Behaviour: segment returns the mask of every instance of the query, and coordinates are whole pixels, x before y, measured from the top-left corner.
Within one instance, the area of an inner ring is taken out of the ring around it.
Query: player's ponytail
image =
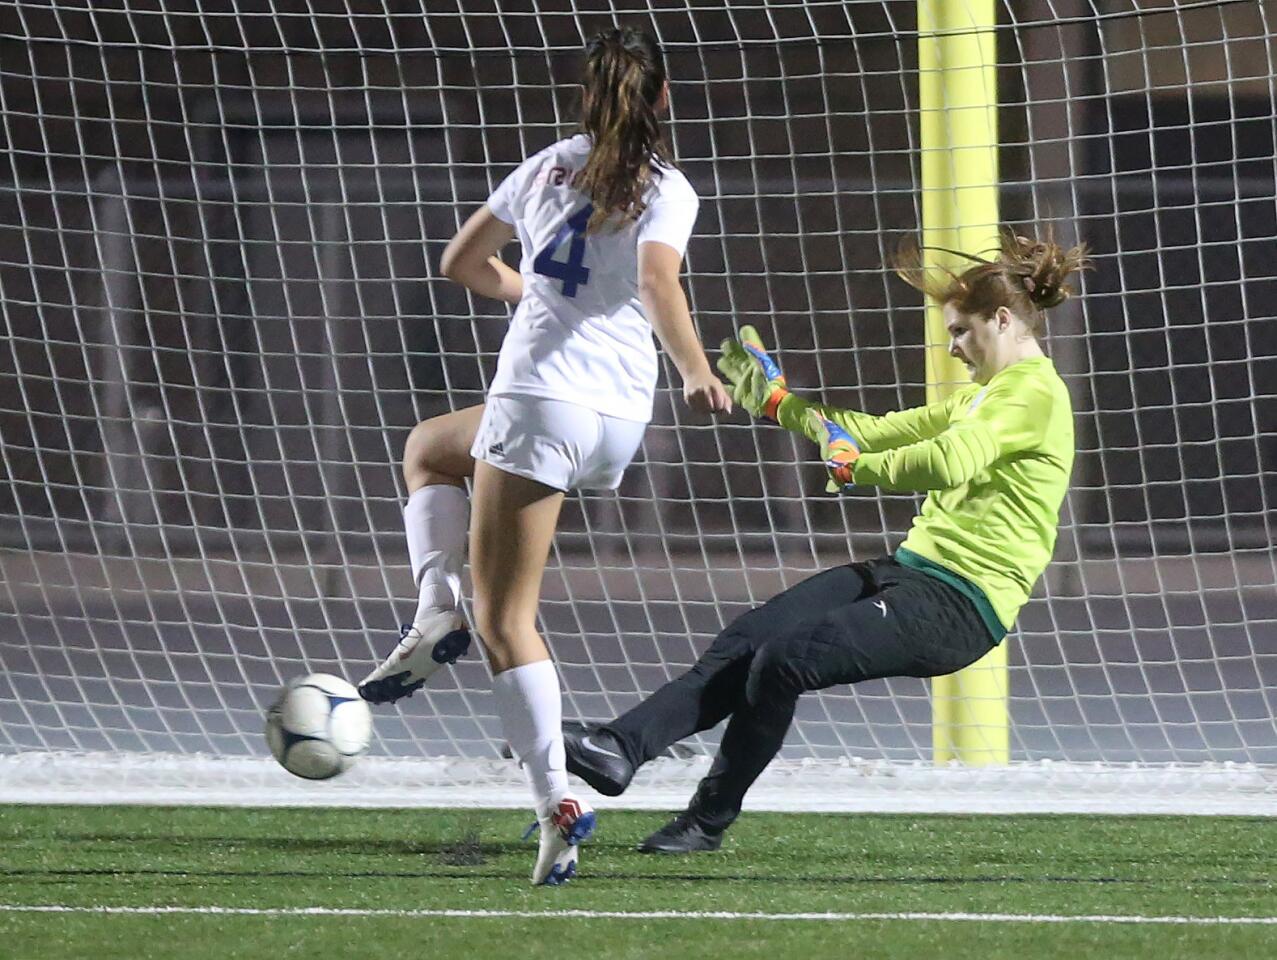
[[[637,28],[627,27],[600,32],[587,45],[580,128],[592,141],[590,154],[575,181],[576,188],[590,198],[594,208],[586,231],[592,232],[614,216],[625,222],[637,219],[646,208],[642,196],[661,166],[672,166],[669,148],[664,141],[656,110],[667,76],[660,47],[648,33]]]
[[[923,266],[920,248],[911,239],[902,244],[893,261],[893,267],[901,277],[938,304],[952,303],[962,313],[990,318],[1001,307],[1008,307],[1035,334],[1041,330],[1043,312],[1064,302],[1073,292],[1067,282],[1071,274],[1091,266],[1083,243],[1065,250],[1049,234],[1045,240],[1035,240],[1005,228],[1000,233],[1000,247],[995,258],[990,259],[943,248],[935,248],[973,263],[960,273],[944,267],[929,271]]]

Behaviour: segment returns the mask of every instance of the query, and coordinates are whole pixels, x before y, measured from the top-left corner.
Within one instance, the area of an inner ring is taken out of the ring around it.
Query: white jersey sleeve
[[[491,194],[487,201],[487,206],[497,218],[510,225],[516,224],[523,214],[524,202],[528,196],[528,181],[534,177],[543,165],[548,148],[527,159],[506,177]]]
[[[667,172],[661,179],[660,187],[655,193],[647,208],[638,220],[637,229],[637,243],[652,241],[661,242],[677,250],[680,256],[684,255],[694,226],[699,206],[699,200],[691,186],[682,176],[674,177]]]

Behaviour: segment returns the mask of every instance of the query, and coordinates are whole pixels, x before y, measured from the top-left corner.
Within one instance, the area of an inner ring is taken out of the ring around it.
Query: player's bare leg
[[[470,551],[476,627],[487,653],[493,676],[494,698],[506,738],[523,769],[533,794],[540,834],[539,852],[531,875],[534,884],[558,885],[576,874],[577,844],[593,833],[595,818],[590,806],[569,793],[561,727],[561,693],[557,673],[535,622],[545,564],[563,500],[563,492],[480,461],[475,470],[475,512],[471,528]]]

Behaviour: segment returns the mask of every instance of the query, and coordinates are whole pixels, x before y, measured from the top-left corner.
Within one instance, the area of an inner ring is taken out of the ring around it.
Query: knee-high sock
[[[445,484],[434,484],[420,488],[410,496],[404,510],[404,522],[412,570],[418,589],[418,604],[414,621],[422,620],[431,610],[457,609],[460,598],[461,572],[464,564],[465,548],[469,524],[469,498],[463,488]]]
[[[568,789],[565,755],[562,737],[562,706],[559,679],[553,662],[546,660],[514,667],[493,677],[494,698],[504,733],[516,758],[524,765],[526,775],[533,792],[538,819],[545,819]]]

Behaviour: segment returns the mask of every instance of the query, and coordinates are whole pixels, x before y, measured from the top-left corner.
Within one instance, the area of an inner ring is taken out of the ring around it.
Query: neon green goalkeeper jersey
[[[1074,456],[1074,434],[1070,397],[1050,358],[1037,357],[1019,361],[998,372],[987,385],[969,384],[936,404],[875,416],[787,397],[777,411],[779,422],[792,431],[808,434],[804,412],[815,407],[857,439],[862,452],[854,467],[854,482],[890,490],[928,492],[902,548],[960,575],[983,592],[1003,626],[1009,629],[1051,557]]]

